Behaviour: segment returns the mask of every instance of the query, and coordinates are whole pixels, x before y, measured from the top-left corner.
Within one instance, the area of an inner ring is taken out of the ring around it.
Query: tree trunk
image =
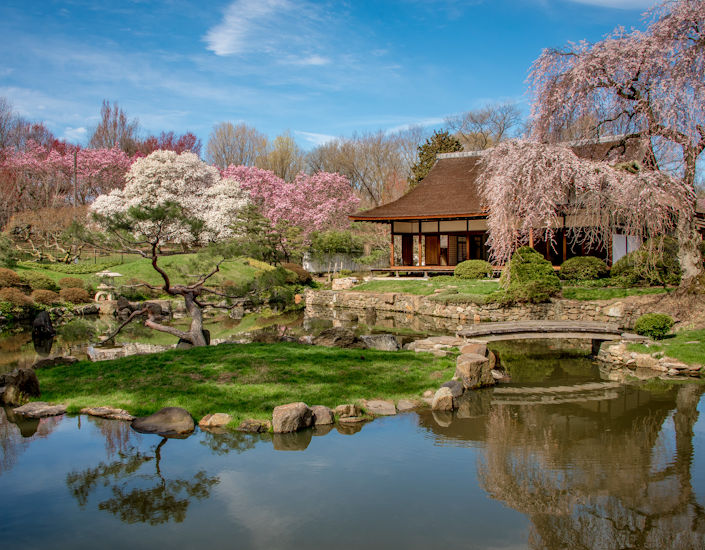
[[[687,216],[680,216],[678,221],[677,234],[677,238],[679,246],[679,260],[682,272],[681,288],[686,289],[690,289],[696,287],[699,278],[703,271],[703,260],[697,245],[701,239],[695,227],[695,220]]]
[[[193,294],[189,293],[184,294],[185,305],[188,312],[192,319],[187,339],[190,340],[193,346],[207,346],[203,331],[203,316],[201,308],[195,301]]]

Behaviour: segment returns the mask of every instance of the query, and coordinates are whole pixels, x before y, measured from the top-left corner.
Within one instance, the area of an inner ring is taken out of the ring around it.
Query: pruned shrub
[[[92,301],[91,297],[85,289],[81,288],[76,288],[71,287],[67,288],[62,288],[59,293],[62,300],[66,302],[77,304],[86,303]]]
[[[649,313],[643,315],[637,319],[634,328],[635,332],[640,335],[649,337],[655,340],[663,339],[670,331],[674,324],[674,320],[669,315],[658,313]]]
[[[20,275],[22,282],[27,285],[33,290],[46,290],[55,291],[59,289],[57,285],[48,275],[34,271],[26,271]]]
[[[58,293],[51,290],[45,289],[37,289],[32,292],[31,298],[35,303],[45,305],[54,305],[60,303],[61,299]]]
[[[551,264],[540,254],[530,247],[521,247],[514,252],[508,266],[509,274],[509,283],[506,289],[505,301],[512,302],[522,302],[539,303],[547,301],[553,296],[560,292],[560,281]]]
[[[305,269],[301,266],[293,263],[282,263],[281,266],[286,269],[296,274],[297,278],[297,282],[300,284],[309,284],[312,280],[312,275]]]
[[[60,289],[68,289],[73,288],[80,289],[84,289],[84,282],[82,279],[74,277],[64,277],[58,280],[58,285]]]
[[[0,288],[20,286],[22,283],[20,276],[12,270],[5,268],[0,268]]]
[[[667,236],[647,240],[638,250],[629,253],[616,262],[611,268],[611,277],[620,279],[624,285],[640,285],[655,286],[678,285],[681,279],[681,270],[678,258],[678,243],[674,238]]]
[[[604,261],[596,257],[589,256],[571,258],[562,263],[559,275],[561,279],[574,281],[595,280],[608,276],[609,271],[608,267]]]
[[[455,267],[454,272],[455,277],[462,279],[481,279],[491,277],[493,270],[491,264],[483,260],[476,260],[469,260],[461,262]]]
[[[8,302],[15,306],[24,307],[31,306],[33,303],[30,297],[24,294],[20,289],[12,287],[7,287],[0,289],[0,300]]]

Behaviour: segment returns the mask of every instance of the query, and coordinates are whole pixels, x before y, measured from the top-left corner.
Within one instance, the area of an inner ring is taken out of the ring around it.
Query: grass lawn
[[[194,276],[212,268],[214,262],[209,264],[205,269],[197,263],[198,258],[197,254],[185,254],[165,257],[161,258],[159,263],[169,275],[173,283],[185,283],[195,281]],[[136,256],[125,255],[123,264],[113,266],[107,269],[123,274],[123,277],[115,278],[115,283],[119,284],[131,278],[135,278],[158,286],[164,282],[153,268],[149,259]],[[215,281],[231,280],[238,284],[255,278],[262,270],[247,264],[245,257],[225,261],[220,267],[220,272],[214,277]],[[35,271],[45,274],[55,281],[65,277],[76,277],[95,285],[99,282],[93,273],[85,274],[69,274],[51,269],[51,264],[38,264],[28,267],[32,264],[25,263],[16,267],[15,271],[19,274],[29,271]],[[82,263],[89,264],[93,262],[89,259]],[[103,270],[102,266],[98,263],[98,270]]]
[[[487,295],[499,289],[498,281],[488,279],[482,280],[471,280],[457,279],[447,276],[439,276],[426,279],[416,279],[390,278],[386,280],[374,280],[355,286],[353,290],[358,291],[381,292],[398,292],[419,295],[430,295],[439,289],[457,288],[458,292],[462,294]]]
[[[661,351],[667,356],[680,360],[687,364],[705,364],[705,330],[686,330],[677,332],[676,334],[648,347],[642,344],[631,344],[627,347],[630,351],[634,351],[642,353],[653,353]]]
[[[274,344],[224,345],[186,350],[173,350],[162,353],[93,363],[85,361],[76,364],[37,371],[42,391],[41,400],[67,404],[70,412],[77,412],[81,407],[103,405],[123,408],[138,416],[150,414],[163,407],[176,406],[185,408],[198,420],[207,413],[224,412],[233,415],[235,425],[245,418],[269,419],[275,406],[301,400],[310,405],[322,404],[332,407],[366,398],[400,399],[419,396],[424,390],[438,387],[441,382],[451,378],[455,370],[455,357],[439,358],[423,353],[344,349],[280,343]]]

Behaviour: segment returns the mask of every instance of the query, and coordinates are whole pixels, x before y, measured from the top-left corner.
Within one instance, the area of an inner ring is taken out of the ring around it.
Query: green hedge
[[[520,302],[539,303],[547,301],[553,296],[559,293],[561,288],[560,281],[553,268],[552,264],[540,254],[530,247],[521,247],[514,252],[509,264],[509,284],[502,302],[508,303],[513,302]]]
[[[560,278],[566,280],[578,281],[589,280],[596,280],[607,276],[609,272],[608,267],[604,261],[596,257],[589,256],[571,258],[562,263],[559,274]]]
[[[637,334],[657,340],[663,339],[670,331],[673,326],[674,322],[672,318],[666,314],[654,313],[643,314],[636,322],[634,329]]]
[[[454,272],[455,277],[462,279],[481,279],[491,277],[493,270],[490,263],[482,260],[468,260],[460,263],[455,267]]]
[[[32,269],[43,269],[70,275],[87,274],[96,273],[121,264],[119,261],[103,261],[105,262],[93,263],[66,264],[56,263],[46,264],[35,262],[20,262],[20,265]]]
[[[55,291],[59,288],[55,282],[48,276],[43,273],[35,271],[25,271],[20,276],[23,283],[27,285],[33,290],[44,290]]]

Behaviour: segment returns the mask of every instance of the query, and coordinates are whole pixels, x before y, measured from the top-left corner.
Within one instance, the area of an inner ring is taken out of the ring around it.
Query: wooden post
[[[422,241],[421,222],[419,222],[418,246],[418,263],[419,267],[423,265],[423,250]]]
[[[470,260],[470,239],[471,237],[469,232],[467,232],[466,235],[466,260]]]
[[[393,231],[390,231],[391,235],[390,244],[390,267],[394,267],[394,235]]]
[[[534,248],[534,239],[533,228],[530,228],[529,235],[529,246],[530,248]]]
[[[567,238],[565,228],[564,228],[562,232],[562,261],[565,262],[567,258]]]

